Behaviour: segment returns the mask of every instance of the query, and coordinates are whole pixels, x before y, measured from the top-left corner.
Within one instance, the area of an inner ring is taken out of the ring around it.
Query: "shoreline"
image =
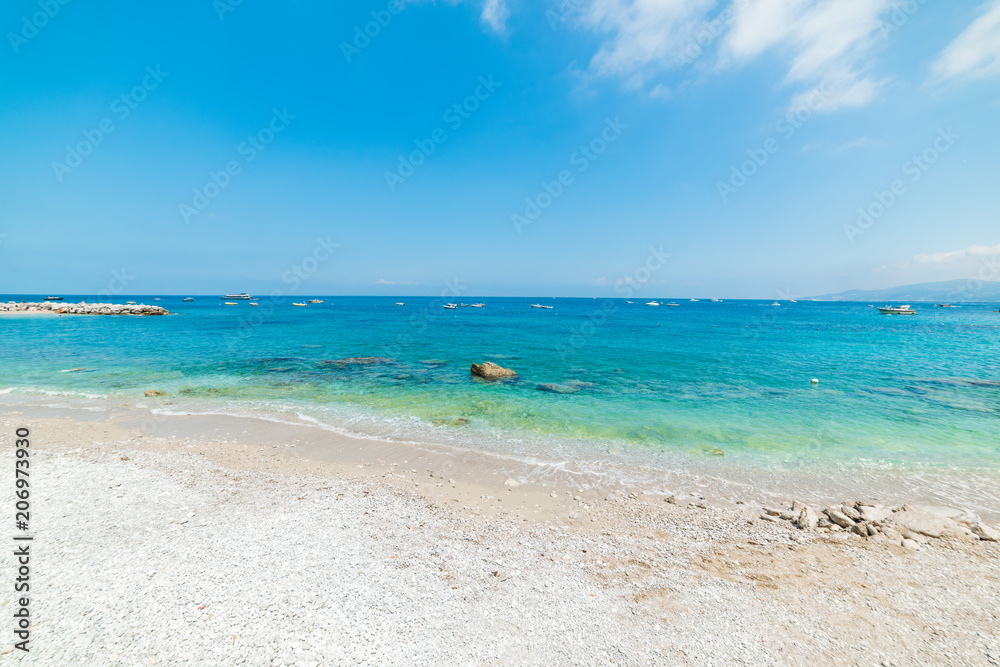
[[[38,626],[55,646],[46,656],[83,657],[73,643],[76,607],[99,595],[137,617],[178,618],[171,643],[176,660],[192,649],[211,651],[218,663],[236,664],[254,655],[297,656],[304,651],[320,664],[348,662],[358,656],[374,665],[401,659],[412,664],[639,664],[744,664],[978,662],[1000,648],[994,629],[1000,614],[1000,543],[943,538],[912,549],[860,538],[798,530],[780,519],[764,520],[756,507],[714,505],[709,498],[670,502],[651,494],[616,492],[591,497],[563,487],[506,486],[503,472],[468,460],[446,472],[444,454],[394,446],[359,451],[356,440],[337,443],[338,458],[320,457],[303,430],[275,424],[273,430],[238,433],[235,422],[184,423],[193,430],[155,433],[139,424],[94,413],[41,417],[5,411],[0,416],[3,433],[28,424],[43,490],[38,538],[48,551],[47,587],[40,589]],[[94,572],[94,561],[82,559],[91,540],[112,560],[114,582]],[[127,651],[142,644],[133,636],[108,664],[132,664]],[[323,606],[323,599],[348,600],[349,607]],[[167,556],[190,549],[197,562]],[[151,611],[145,597],[150,591],[162,591]],[[254,611],[260,586],[267,610]],[[873,631],[879,642],[857,642]],[[303,565],[288,571],[286,558]],[[402,645],[409,658],[392,652]]]
[[[853,469],[848,472],[796,468],[783,470],[724,461],[677,458],[662,468],[627,460],[547,458],[501,452],[453,441],[423,439],[420,434],[402,438],[354,432],[317,421],[312,417],[251,407],[243,409],[199,403],[198,398],[177,404],[169,396],[146,398],[118,396],[98,397],[51,392],[40,395],[10,393],[0,394],[0,413],[14,409],[29,415],[103,415],[113,422],[140,427],[149,435],[193,437],[235,433],[254,442],[264,436],[275,441],[294,437],[297,443],[283,450],[290,455],[346,465],[370,464],[376,459],[415,460],[447,477],[467,477],[501,492],[495,483],[513,479],[522,491],[540,492],[548,487],[570,489],[593,500],[615,491],[664,498],[672,495],[683,501],[707,502],[722,507],[791,505],[795,500],[820,509],[847,497],[887,506],[910,504],[955,507],[1000,526],[1000,502],[971,495],[971,488],[989,488],[992,477],[997,479],[994,489],[1000,488],[1000,471]],[[955,496],[964,493],[968,498],[964,503]]]

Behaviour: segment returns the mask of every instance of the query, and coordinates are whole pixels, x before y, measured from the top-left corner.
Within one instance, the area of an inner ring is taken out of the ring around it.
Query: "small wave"
[[[91,399],[108,399],[107,395],[87,393],[69,390],[52,390],[33,387],[10,387],[0,391],[0,394],[9,394],[15,392],[27,394],[39,394],[47,396],[54,396],[77,397]]]

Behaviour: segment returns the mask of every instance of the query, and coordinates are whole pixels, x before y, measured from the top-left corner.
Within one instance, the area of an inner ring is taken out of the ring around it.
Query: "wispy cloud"
[[[993,246],[973,245],[961,250],[946,252],[942,252],[931,254],[920,254],[913,257],[913,264],[939,264],[956,263],[966,259],[992,256],[1000,254],[1000,244]]]
[[[1000,0],[994,0],[983,5],[983,14],[976,19],[954,40],[944,49],[931,67],[932,79],[938,81],[959,77],[979,77],[1000,74]]]
[[[381,278],[374,283],[377,285],[415,285],[419,283],[411,281],[389,281]]]
[[[485,0],[481,15],[481,21],[497,33],[502,33],[506,32],[506,22],[510,15],[509,9],[505,0]]]
[[[771,50],[782,52],[790,60],[784,83],[813,87],[820,86],[830,91],[822,110],[829,111],[844,107],[861,107],[873,100],[885,82],[866,74],[868,57],[882,25],[881,15],[893,8],[889,0],[758,0],[738,6],[732,26],[720,48],[719,68],[743,65]],[[799,95],[793,97],[789,106],[794,109],[801,101]]]

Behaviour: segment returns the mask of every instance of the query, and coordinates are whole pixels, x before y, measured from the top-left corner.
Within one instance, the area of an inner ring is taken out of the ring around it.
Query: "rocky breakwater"
[[[916,548],[935,539],[1000,542],[1000,531],[981,522],[978,517],[961,510],[938,507],[912,507],[908,505],[888,508],[859,501],[847,501],[818,510],[797,502],[787,509],[764,508],[762,519],[775,522],[785,522],[801,530],[841,535],[844,540],[851,536],[885,542],[909,548]]]
[[[131,305],[104,303],[91,303],[81,302],[77,304],[45,301],[47,302],[14,302],[0,303],[0,313],[27,312],[84,315],[164,315],[171,314],[165,308],[143,304]]]

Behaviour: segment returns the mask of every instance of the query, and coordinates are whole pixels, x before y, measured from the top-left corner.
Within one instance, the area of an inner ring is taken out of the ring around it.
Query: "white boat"
[[[182,301],[187,302],[192,302],[195,300],[191,297],[185,297],[187,298],[183,298]]]
[[[125,305],[136,305],[136,302],[132,301],[127,301],[127,304]]]
[[[403,306],[406,304],[403,302],[396,302],[395,305],[398,306]]]
[[[678,307],[681,305],[679,304],[674,302],[670,302],[664,305],[666,305],[672,307]]]
[[[253,297],[244,292],[237,294],[227,294],[219,298],[224,300],[233,299],[245,300],[249,300]]]
[[[690,298],[690,302],[698,302],[701,300],[692,298],[691,300]]]
[[[452,303],[448,303],[443,306],[443,308],[448,309],[458,309],[459,305]]]
[[[292,306],[306,307],[307,305],[307,303],[297,303],[293,302]]]
[[[911,315],[917,312],[909,307],[911,306],[907,304],[896,307],[887,305],[884,307],[878,307],[879,312],[882,314],[888,314]]]
[[[554,307],[545,305],[537,304],[533,304],[529,306],[532,308],[548,309],[552,309]]]
[[[714,297],[712,300],[711,298],[711,302],[717,303],[721,303],[723,301]]]
[[[484,308],[486,304],[482,303],[475,303],[470,307],[479,308]]]
[[[633,302],[631,301],[626,301],[627,304],[633,304]]]
[[[645,305],[650,306],[658,306],[662,305],[658,302],[656,301],[652,301],[645,303]]]
[[[790,303],[797,303],[797,300],[793,299],[789,299]]]
[[[774,306],[778,306],[782,305],[778,302],[776,301],[769,305]]]
[[[324,303],[322,302],[324,301],[317,299],[310,299],[306,301],[309,303],[318,304]]]

